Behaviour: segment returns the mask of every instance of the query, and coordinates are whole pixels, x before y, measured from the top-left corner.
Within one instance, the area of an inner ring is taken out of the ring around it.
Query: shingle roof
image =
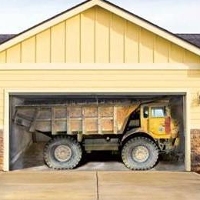
[[[200,34],[176,34],[177,36],[187,41],[188,41],[193,44],[199,47],[200,47]]]
[[[0,34],[0,44],[3,43],[8,40],[14,37],[16,35],[14,34]]]
[[[200,34],[174,34],[176,35],[180,38],[181,38],[191,43],[200,48]],[[8,40],[9,40],[15,36],[17,35],[15,34],[0,34],[0,44],[1,44],[7,41]]]

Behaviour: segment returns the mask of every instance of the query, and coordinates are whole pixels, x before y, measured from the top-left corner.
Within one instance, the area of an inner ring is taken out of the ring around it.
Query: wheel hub
[[[141,163],[146,161],[147,160],[149,156],[149,152],[147,148],[144,146],[138,146],[134,148],[132,152],[132,158],[136,161]]]
[[[71,158],[72,152],[70,147],[66,145],[60,145],[56,147],[54,153],[55,158],[59,161],[61,162],[65,162],[69,160]]]

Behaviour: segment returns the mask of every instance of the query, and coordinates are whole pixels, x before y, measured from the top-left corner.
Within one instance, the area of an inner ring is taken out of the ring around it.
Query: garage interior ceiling
[[[123,94],[117,93],[68,93],[66,94],[25,94],[17,95],[19,94],[12,95],[13,97],[20,98],[24,99],[24,103],[27,104],[48,103],[48,104],[55,103],[59,103],[74,102],[78,102],[87,100],[87,102],[101,102],[109,100],[113,100],[117,101],[124,100],[122,101],[128,100],[137,103],[144,101],[149,101],[161,99],[169,99],[173,96],[174,97],[179,96],[184,94],[170,93],[144,93],[121,93]]]

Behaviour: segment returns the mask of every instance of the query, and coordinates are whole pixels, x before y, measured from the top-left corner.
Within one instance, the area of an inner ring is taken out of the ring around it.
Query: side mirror
[[[144,118],[148,118],[149,116],[149,107],[145,106],[143,109],[143,116]]]

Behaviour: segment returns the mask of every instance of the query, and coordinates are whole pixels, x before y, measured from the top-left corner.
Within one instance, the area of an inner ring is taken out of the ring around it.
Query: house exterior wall
[[[143,28],[97,6],[96,6],[45,30],[11,47],[0,53],[0,63],[200,63],[200,57],[164,39],[163,38],[148,31]]]
[[[0,169],[2,169],[3,146],[4,118],[4,109],[5,105],[4,98],[4,93],[6,89],[27,90],[32,90],[45,91],[52,88],[69,90],[78,88],[95,90],[102,89],[113,89],[114,93],[123,88],[133,90],[149,90],[149,92],[157,90],[173,90],[177,89],[190,91],[191,100],[190,109],[190,117],[189,121],[191,129],[192,152],[193,170],[195,170],[200,166],[200,162],[195,158],[199,156],[198,150],[200,142],[200,124],[200,105],[199,101],[200,69],[189,68],[191,63],[200,64],[200,56],[199,56],[161,37],[150,32],[143,28],[99,7],[96,6],[45,30],[7,49],[0,52],[0,66],[4,64],[10,64],[14,67],[18,63],[37,63],[39,67],[44,62],[48,67],[48,63],[80,63],[80,65],[86,63],[93,63],[94,69],[57,69],[49,70],[35,69],[17,69],[7,70],[5,67],[0,70]],[[95,69],[95,63],[109,64],[140,64],[145,63],[149,64],[164,63],[174,64],[185,63],[188,69],[169,68],[164,70],[156,69],[120,69]]]

